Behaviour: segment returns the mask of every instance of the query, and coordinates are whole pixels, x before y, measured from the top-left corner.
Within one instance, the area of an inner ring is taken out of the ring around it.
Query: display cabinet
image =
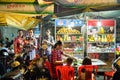
[[[111,67],[111,64],[113,63],[111,63],[115,57],[115,47],[116,43],[115,40],[116,36],[115,32],[116,32],[115,28],[116,30],[115,23],[116,25],[115,20],[88,20],[87,25],[88,25],[87,28],[87,50],[88,56],[90,56],[92,58],[96,58],[101,60],[105,62],[106,64],[107,62],[107,66],[110,67]]]
[[[120,56],[120,26],[119,22],[120,22],[118,19],[117,22],[118,23],[116,27],[116,58]]]
[[[63,49],[66,54],[69,54],[74,56],[77,55],[77,57],[82,57],[80,58],[84,57],[84,36],[82,32],[81,33],[81,29],[82,27],[84,22],[82,21],[84,20],[79,20],[65,19],[60,19],[58,20],[57,18],[56,23],[56,41],[61,40],[63,43]]]

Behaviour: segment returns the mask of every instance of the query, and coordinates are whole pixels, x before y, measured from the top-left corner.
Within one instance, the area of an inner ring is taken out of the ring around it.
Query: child
[[[73,59],[69,57],[68,57],[66,61],[67,65],[66,63],[67,66],[71,66],[71,65],[73,61]]]

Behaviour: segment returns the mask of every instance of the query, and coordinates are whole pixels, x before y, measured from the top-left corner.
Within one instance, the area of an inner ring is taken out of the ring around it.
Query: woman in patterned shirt
[[[62,42],[61,41],[57,41],[55,45],[54,44],[54,49],[52,50],[50,60],[52,72],[52,77],[54,80],[58,80],[56,78],[56,66],[64,64],[63,63],[62,59],[62,55],[63,55],[67,57],[71,57],[63,53],[62,48]]]

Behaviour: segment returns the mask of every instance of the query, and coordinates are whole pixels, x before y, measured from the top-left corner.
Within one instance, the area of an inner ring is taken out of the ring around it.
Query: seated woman
[[[92,62],[90,58],[89,57],[85,57],[82,63],[82,65],[92,65]]]
[[[85,57],[82,63],[82,65],[92,65],[92,61],[89,57]],[[81,75],[81,80],[85,80],[86,75],[84,67],[81,71],[82,72]],[[92,80],[94,80],[94,72],[92,75]]]

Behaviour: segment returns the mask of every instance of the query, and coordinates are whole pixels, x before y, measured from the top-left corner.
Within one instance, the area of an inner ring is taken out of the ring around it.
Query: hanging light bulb
[[[97,26],[101,26],[101,24],[100,19],[97,23]]]

